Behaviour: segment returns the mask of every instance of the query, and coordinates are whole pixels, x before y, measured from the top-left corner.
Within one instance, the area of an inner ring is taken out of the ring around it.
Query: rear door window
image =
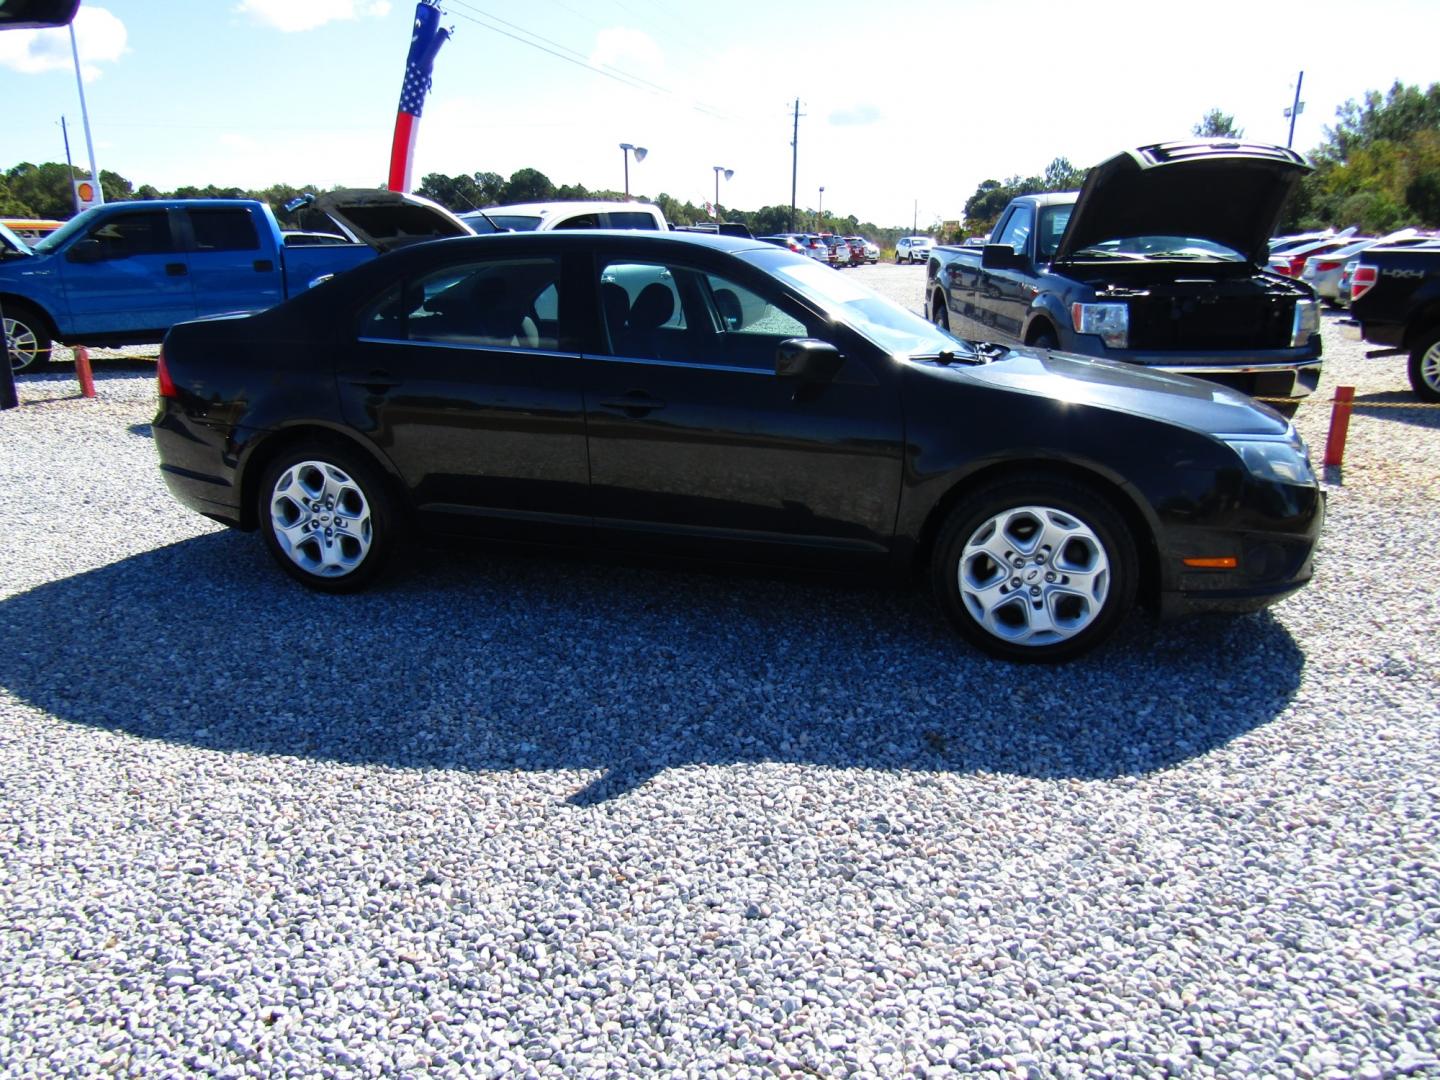
[[[251,212],[243,209],[193,209],[188,212],[193,234],[196,251],[235,251],[254,250],[259,247],[258,237]]]
[[[404,340],[437,344],[519,349],[556,350],[559,344],[559,313],[560,263],[559,258],[495,259],[451,266],[390,287],[361,317],[359,336],[373,340]]]

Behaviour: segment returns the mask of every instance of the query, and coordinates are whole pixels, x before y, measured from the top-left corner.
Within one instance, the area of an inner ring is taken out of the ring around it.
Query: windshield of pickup
[[[1165,261],[1174,260],[1197,261],[1245,262],[1246,258],[1243,254],[1225,245],[1204,238],[1168,235],[1146,235],[1108,240],[1074,251],[1073,258],[1080,259],[1143,261]]]
[[[82,232],[95,221],[97,207],[86,211],[68,221],[59,229],[31,245],[31,250],[37,253],[47,254],[65,245],[75,235]]]
[[[936,355],[943,351],[955,352],[961,342],[914,313],[815,260],[790,256],[787,252],[765,252],[746,253],[749,258],[801,293],[833,318],[843,321],[890,354],[907,357]],[[962,345],[960,351],[971,356],[973,347]]]

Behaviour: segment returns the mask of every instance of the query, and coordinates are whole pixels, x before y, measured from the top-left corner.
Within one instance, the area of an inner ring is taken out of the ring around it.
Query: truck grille
[[[1228,350],[1280,349],[1290,346],[1293,317],[1293,298],[1258,295],[1229,297],[1155,296],[1130,301],[1130,348],[1138,350],[1188,350],[1205,349]]]

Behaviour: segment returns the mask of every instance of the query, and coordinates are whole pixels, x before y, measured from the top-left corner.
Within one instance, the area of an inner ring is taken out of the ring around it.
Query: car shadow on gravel
[[[1163,769],[1214,749],[1277,716],[1296,692],[1305,658],[1281,623],[1268,614],[1157,625],[1137,614],[1100,653],[1058,669],[1012,665],[985,658],[953,636],[924,592],[749,572],[657,568],[568,557],[442,551],[403,558],[377,588],[353,597],[328,597],[306,591],[276,572],[255,537],[222,531],[161,548],[0,601],[0,686],[63,721],[204,748],[409,768],[581,771],[571,803],[588,805],[623,794],[667,768],[695,763],[796,762],[828,767],[999,773],[1046,779],[1106,779]]]

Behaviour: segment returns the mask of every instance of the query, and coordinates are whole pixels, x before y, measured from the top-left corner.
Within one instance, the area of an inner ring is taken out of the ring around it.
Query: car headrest
[[[668,321],[674,313],[674,297],[669,287],[659,282],[653,282],[641,291],[630,310],[629,324],[632,329],[644,331],[656,329]]]

